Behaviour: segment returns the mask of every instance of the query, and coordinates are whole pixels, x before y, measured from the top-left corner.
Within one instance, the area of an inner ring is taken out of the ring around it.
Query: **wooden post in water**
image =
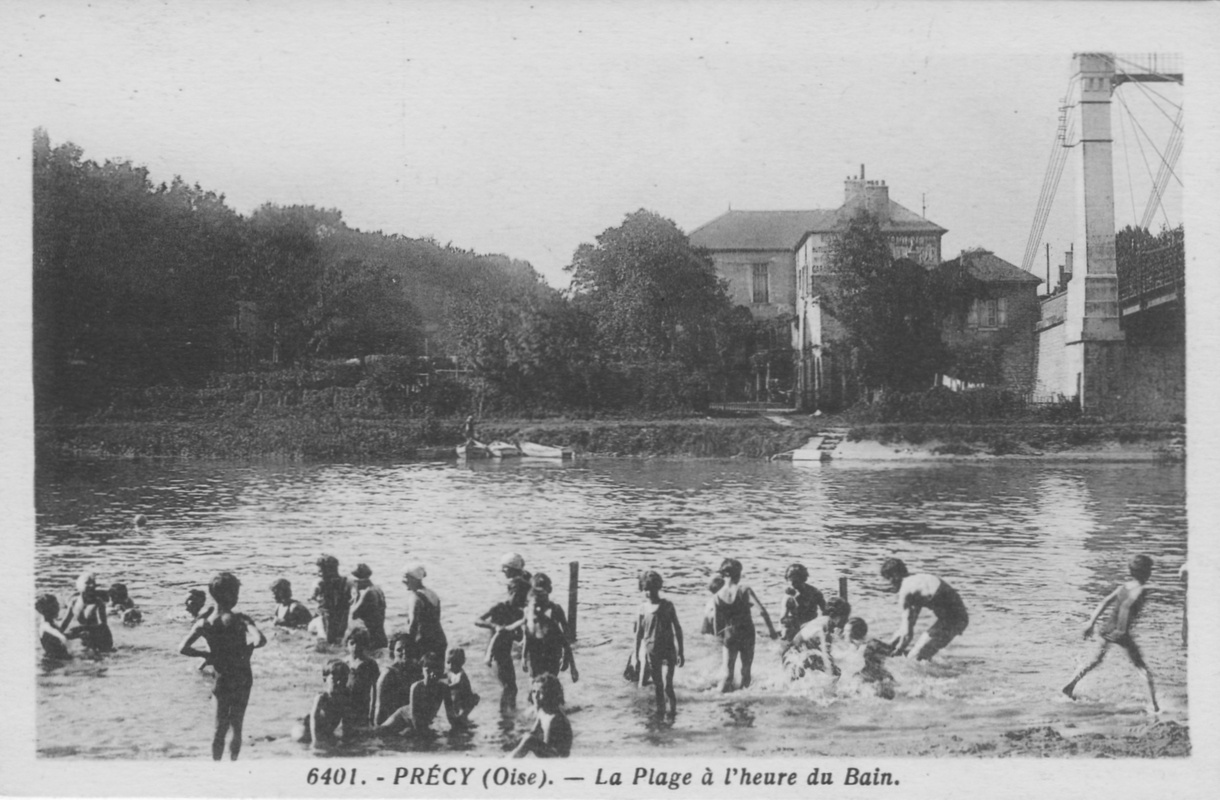
[[[848,578],[842,575],[839,579],[839,597],[847,601],[848,593]]]
[[[578,595],[579,561],[570,561],[569,566],[568,615],[568,636],[569,642],[574,642],[576,638],[577,610]]]

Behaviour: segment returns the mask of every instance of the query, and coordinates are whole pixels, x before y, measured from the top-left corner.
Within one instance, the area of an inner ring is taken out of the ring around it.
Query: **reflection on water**
[[[290,465],[253,463],[76,462],[40,468],[37,477],[36,588],[67,600],[78,572],[93,569],[103,584],[122,579],[145,613],[145,625],[114,630],[119,651],[104,658],[38,667],[38,749],[44,757],[208,757],[211,680],[176,652],[189,624],[177,615],[184,592],[228,568],[244,581],[240,607],[260,620],[272,641],[254,655],[255,685],[246,722],[245,758],[303,756],[307,751],[286,735],[321,686],[321,666],[336,653],[319,651],[302,633],[271,630],[271,581],[289,578],[299,599],[308,594],[316,554],[332,551],[347,569],[364,560],[388,598],[387,630],[403,625],[407,593],[397,578],[409,560],[427,565],[427,585],[439,593],[451,646],[467,647],[467,671],[483,700],[471,729],[423,740],[344,743],[334,755],[404,752],[504,754],[528,724],[523,690],[517,716],[499,719],[495,675],[481,663],[486,637],[472,622],[500,598],[499,556],[510,549],[524,553],[529,569],[549,573],[564,604],[569,561],[580,561],[579,684],[565,686],[579,754],[816,753],[826,736],[860,744],[862,754],[919,737],[930,726],[969,733],[995,732],[1052,721],[1124,726],[1143,708],[1143,684],[1122,658],[1111,658],[1080,685],[1081,704],[1063,701],[1057,690],[1088,650],[1079,633],[1093,606],[1123,576],[1128,555],[1144,551],[1156,560],[1157,601],[1149,604],[1138,632],[1169,718],[1186,723],[1185,656],[1179,637],[1183,593],[1175,575],[1186,548],[1184,470],[1178,465],[801,465],[719,460],[593,460],[574,463]],[[876,570],[889,554],[942,576],[959,589],[972,613],[970,629],[929,664],[890,663],[899,696],[889,703],[847,680],[834,685],[814,675],[791,684],[779,668],[776,644],[760,638],[751,689],[727,697],[716,692],[719,652],[699,630],[710,570],[725,556],[738,557],[774,620],[782,611],[784,567],[799,560],[828,595],[846,575],[853,609],[882,637],[898,624],[898,613]],[[674,723],[655,720],[652,689],[637,692],[621,678],[637,607],[636,574],[647,567],[660,570],[686,632],[687,665],[675,674],[680,707]],[[137,512],[149,518],[146,527],[132,526]]]

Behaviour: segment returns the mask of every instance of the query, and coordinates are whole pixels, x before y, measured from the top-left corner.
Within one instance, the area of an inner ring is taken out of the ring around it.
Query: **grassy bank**
[[[982,453],[994,455],[1086,449],[1110,443],[1143,446],[1171,457],[1183,451],[1184,425],[1177,423],[1116,423],[1081,421],[1060,424],[999,422],[967,424],[895,423],[853,425],[845,418],[739,416],[648,420],[602,419],[482,420],[477,433],[482,441],[518,437],[544,444],[567,446],[582,454],[633,456],[735,457],[764,458],[801,446],[816,432],[830,428],[846,430],[848,439],[919,445],[935,441],[937,451],[947,455]],[[36,425],[38,457],[108,457],[257,458],[346,461],[429,458],[445,455],[460,438],[460,418],[353,416],[294,409],[280,412],[198,417],[75,420],[61,419]]]

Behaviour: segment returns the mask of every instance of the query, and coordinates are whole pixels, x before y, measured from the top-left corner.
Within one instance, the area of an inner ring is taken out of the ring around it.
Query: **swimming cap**
[[[519,554],[510,552],[505,554],[500,561],[501,567],[519,570],[524,569],[525,563],[523,557]]]
[[[552,583],[550,578],[544,573],[539,573],[534,575],[532,581],[532,588],[536,591],[543,591],[549,594],[552,590]]]
[[[358,579],[363,580],[369,578],[372,573],[367,564],[361,562],[353,569],[351,574]]]
[[[426,569],[421,565],[413,565],[404,570],[404,578],[409,577],[422,581],[426,576]]]

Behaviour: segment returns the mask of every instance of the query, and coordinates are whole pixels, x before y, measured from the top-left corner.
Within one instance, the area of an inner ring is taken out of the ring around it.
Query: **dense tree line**
[[[123,391],[154,386],[204,387],[226,373],[308,367],[321,361],[383,355],[368,377],[401,409],[431,354],[450,357],[444,365],[461,375],[461,391],[431,391],[446,404],[508,409],[588,410],[701,408],[727,390],[732,373],[747,371],[758,350],[785,338],[752,321],[746,308],[733,308],[707,254],[695,250],[673,222],[641,209],[577,250],[569,267],[573,288],[564,294],[547,286],[529,264],[502,256],[476,254],[433,241],[351,229],[338,210],[267,204],[244,216],[228,206],[223,195],[180,180],[154,185],[145,169],[126,160],[95,163],[69,142],[54,147],[42,129],[34,139],[34,331],[36,400],[40,409],[103,407]]]

